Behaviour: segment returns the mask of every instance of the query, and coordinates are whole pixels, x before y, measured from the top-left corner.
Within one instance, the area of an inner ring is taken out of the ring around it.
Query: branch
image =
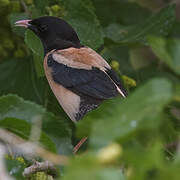
[[[0,128],[0,139],[6,143],[7,143],[13,146],[17,149],[17,151],[27,156],[32,158],[32,156],[39,156],[46,160],[50,161],[51,162],[56,165],[64,165],[68,163],[68,157],[62,155],[58,155],[50,152],[48,151],[36,144],[28,141],[26,141],[18,136],[4,129]]]
[[[38,172],[45,172],[45,173],[50,175],[54,177],[58,176],[57,175],[56,170],[52,163],[48,162],[49,161],[42,162],[38,162],[36,161],[33,165],[29,167],[24,169],[23,176],[28,177],[29,177]]]
[[[32,16],[31,12],[29,11],[28,7],[24,1],[25,0],[20,0],[20,2],[26,14],[31,18]]]

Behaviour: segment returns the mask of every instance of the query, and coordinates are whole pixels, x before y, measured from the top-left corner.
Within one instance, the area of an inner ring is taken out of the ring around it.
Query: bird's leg
[[[79,142],[73,149],[73,153],[76,154],[76,153],[83,144],[87,139],[89,137],[86,137],[82,138]]]

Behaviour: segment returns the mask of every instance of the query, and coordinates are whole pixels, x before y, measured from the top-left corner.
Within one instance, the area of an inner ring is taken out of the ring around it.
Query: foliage
[[[0,69],[1,73],[0,80],[0,128],[4,128],[22,138],[26,140],[32,140],[32,129],[42,120],[40,137],[38,143],[50,152],[67,155],[70,159],[68,164],[57,168],[60,173],[58,179],[69,180],[75,179],[98,180],[142,180],[147,179],[160,180],[171,179],[180,180],[180,151],[178,147],[180,134],[180,63],[179,59],[180,53],[180,21],[176,16],[176,5],[164,1],[128,0],[53,0],[0,0],[0,17],[1,23],[0,36],[1,40],[0,49]],[[125,99],[118,97],[103,103],[100,107],[89,114],[75,126],[63,111],[51,91],[43,72],[43,49],[40,41],[31,31],[13,26],[16,20],[39,17],[43,15],[49,15],[61,17],[69,22],[77,32],[83,44],[89,46],[97,51],[108,61],[123,80],[130,95]],[[27,159],[22,163],[16,159],[17,154],[13,152],[13,158],[5,158],[8,173],[17,179],[23,179],[22,174],[23,169],[31,164],[31,160]],[[77,138],[88,136],[88,141],[80,151],[77,157],[72,156],[72,150]]]

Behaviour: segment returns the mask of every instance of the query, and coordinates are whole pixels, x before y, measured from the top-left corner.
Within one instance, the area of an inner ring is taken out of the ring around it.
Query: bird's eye
[[[38,28],[40,32],[45,32],[47,30],[47,26],[46,25],[42,25]]]

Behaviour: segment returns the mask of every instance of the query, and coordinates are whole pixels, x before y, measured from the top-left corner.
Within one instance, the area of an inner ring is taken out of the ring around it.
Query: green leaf
[[[25,28],[15,26],[15,22],[19,20],[28,19],[28,17],[26,13],[11,13],[9,16],[9,20],[12,30],[12,31],[21,36],[24,36],[25,32]]]
[[[40,56],[34,53],[33,54],[33,59],[36,71],[36,72],[38,76],[38,77],[42,77],[45,76],[43,65],[43,56]]]
[[[105,27],[113,23],[118,23],[122,24],[127,25],[137,24],[142,22],[151,14],[149,9],[143,7],[137,4],[137,0],[135,3],[135,1],[117,0],[110,0],[112,1],[106,0],[92,0],[96,10],[96,13],[99,19],[101,24]],[[109,14],[114,14],[112,15]]]
[[[25,178],[22,174],[24,170],[25,167],[26,169],[26,164],[22,162],[19,161],[19,160],[11,158],[7,158],[5,159],[6,161],[6,166],[9,173],[9,174],[17,179],[25,180]]]
[[[34,62],[38,76],[44,76],[43,63],[44,51],[43,46],[40,39],[30,30],[27,30],[25,33],[25,42],[27,46],[31,49],[34,55],[33,54],[34,58]]]
[[[84,0],[75,0],[77,1],[71,0],[67,0],[63,2],[66,13],[65,17],[65,21],[66,20],[71,24],[77,33],[82,43],[83,44],[92,48],[95,49],[99,48],[104,42],[103,39],[103,33],[100,24],[94,11],[91,2],[88,0],[86,0],[84,3]]]
[[[155,37],[151,36],[149,37],[148,38],[148,42],[152,49],[152,50],[159,59],[164,62],[176,73],[180,75],[180,63],[179,59],[180,55],[180,40],[176,39],[167,39],[159,37]]]
[[[180,102],[180,82],[178,83],[177,83],[175,88],[176,92],[175,90],[175,94],[174,97],[175,95],[175,100],[179,102]]]
[[[125,180],[125,178],[122,173],[121,169],[110,167],[106,167],[100,166],[94,156],[87,154],[85,155],[87,156],[82,156],[78,158],[71,161],[69,166],[67,168],[66,172],[63,177],[62,179],[65,180],[77,180],[81,179],[92,180],[111,180],[109,179],[118,180]]]
[[[161,179],[160,180],[168,179],[179,180],[180,178],[180,174],[176,172],[180,171],[179,170],[179,166],[180,164],[177,164],[175,165],[167,163],[167,164],[166,168],[162,168],[159,172],[157,178],[157,180]]]
[[[44,13],[46,6],[48,6],[48,5],[50,1],[48,0],[33,0],[34,2],[34,4],[38,10],[39,11],[42,13]]]
[[[107,38],[111,39],[115,42],[120,43],[134,43],[138,42],[147,44],[146,40],[147,41],[146,37],[151,34],[156,35],[167,35],[170,29],[175,21],[176,16],[175,15],[175,8],[176,8],[174,4],[172,4],[167,7],[163,8],[157,13],[153,15],[145,21],[140,24],[132,26],[124,26],[117,24],[112,24],[105,28],[105,33]]]
[[[0,121],[0,127],[5,128],[21,137],[26,140],[28,140],[31,134],[31,124],[23,120],[14,118],[6,118],[1,120]],[[54,142],[43,132],[42,131],[40,137],[39,141],[41,145],[43,145],[44,148],[50,151],[55,153],[56,151],[56,146]]]
[[[153,140],[153,143],[148,143],[151,144],[151,147],[147,146],[144,145],[144,146],[137,142],[136,139],[131,140],[133,141],[131,147],[128,147],[128,146],[124,149],[123,158],[125,162],[129,164],[130,167],[134,170],[130,175],[129,179],[133,179],[137,180],[142,179],[147,179],[148,174],[149,176],[149,171],[154,170],[156,170],[156,168],[161,168],[164,166],[163,148],[162,144],[160,142],[156,142],[156,139]],[[153,138],[155,138],[152,134]],[[157,178],[152,178],[155,179]],[[143,163],[143,167],[142,165]]]
[[[25,34],[25,42],[28,47],[32,50],[32,52],[40,56],[43,56],[44,53],[43,46],[40,39],[39,40],[38,36],[35,35],[31,30],[27,30]]]
[[[173,28],[172,28],[168,37],[175,38],[180,38],[180,33],[179,35],[180,29],[180,21],[176,19],[176,21],[173,26]]]
[[[42,116],[42,131],[46,133],[56,144],[57,148],[58,149],[60,153],[70,153],[72,149],[71,140],[71,131],[65,119],[60,118],[62,117],[57,117],[52,114],[53,113],[46,112],[46,110],[41,106],[29,101],[26,101],[19,97],[14,95],[6,95],[8,96],[4,96],[0,97],[0,120],[1,120],[5,118],[14,118],[24,120],[29,123],[31,124],[33,120],[33,118],[38,116]]]
[[[114,60],[119,62],[119,68],[122,73],[123,74],[130,75],[130,77],[133,73],[134,75],[134,71],[132,66],[130,62],[129,55],[129,50],[127,46],[113,45],[109,46],[106,46],[101,53],[101,54],[108,62],[112,62],[110,61]]]
[[[94,121],[91,134],[92,134],[90,141],[91,145],[95,147],[100,147],[106,145],[111,142],[115,140],[122,139],[137,131],[138,129],[145,128],[154,128],[159,126],[160,118],[160,114],[164,106],[168,103],[172,96],[171,84],[165,79],[153,79],[145,84],[145,85],[138,89],[127,98],[122,101],[120,101],[117,97],[116,101],[109,106],[109,110],[104,109],[104,113],[98,114],[95,119],[93,116]],[[87,116],[87,120],[93,120],[91,116]],[[110,131],[112,133],[106,133]]]
[[[22,97],[26,99],[34,101],[41,104],[44,104],[45,98],[44,100],[46,89],[47,89],[47,85],[44,80],[45,79],[40,78],[38,79],[33,65],[32,58],[28,57],[24,59],[17,59],[7,60],[0,64],[0,72],[3,72],[1,76],[0,77],[0,83],[3,84],[0,88],[0,95],[11,93],[17,94]]]

